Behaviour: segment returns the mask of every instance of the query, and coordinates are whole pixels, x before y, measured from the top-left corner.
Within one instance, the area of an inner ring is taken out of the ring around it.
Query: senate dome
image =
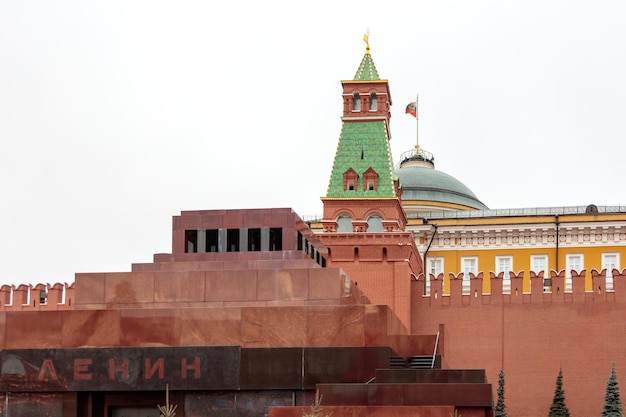
[[[436,211],[467,210],[475,210],[488,209],[465,184],[450,175],[435,169],[433,155],[420,148],[403,153],[396,171],[402,191],[401,200],[405,212],[410,213]]]

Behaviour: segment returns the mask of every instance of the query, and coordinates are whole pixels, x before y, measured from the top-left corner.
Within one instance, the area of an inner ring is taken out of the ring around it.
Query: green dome
[[[408,201],[415,200],[435,203],[443,203],[456,204],[466,206],[470,209],[489,209],[475,195],[468,187],[458,180],[450,175],[434,169],[434,165],[429,161],[421,161],[417,163],[412,161],[403,164],[396,170],[396,174],[399,180],[402,191],[402,201]]]

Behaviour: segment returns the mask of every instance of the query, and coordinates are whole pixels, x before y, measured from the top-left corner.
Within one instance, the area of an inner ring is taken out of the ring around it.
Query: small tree
[[[562,371],[563,370],[559,369],[559,373],[556,380],[556,386],[553,400],[552,404],[550,408],[549,417],[570,417],[569,411],[565,403],[565,398],[564,391],[562,388]]]
[[[175,412],[177,405],[171,405],[169,402],[169,384],[166,384],[166,405],[164,406],[158,405],[157,407],[161,414],[160,417],[174,417],[176,413]]]
[[[325,415],[323,414],[322,401],[323,396],[319,393],[319,389],[317,389],[315,395],[314,403],[311,407],[311,411],[309,412],[303,411],[303,417],[329,417],[332,415],[332,411]]]
[[[618,383],[615,368],[615,363],[613,363],[611,373],[607,383],[605,397],[605,401],[602,413],[602,417],[622,417],[622,411],[621,402]]]
[[[498,397],[496,406],[495,411],[495,417],[508,417],[506,411],[506,406],[504,402],[504,387],[505,383],[503,370],[500,370],[499,377],[497,393]]]

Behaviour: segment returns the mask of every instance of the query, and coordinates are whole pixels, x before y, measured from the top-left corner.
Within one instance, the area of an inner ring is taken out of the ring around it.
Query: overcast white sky
[[[403,111],[419,92],[420,145],[435,154],[436,168],[460,179],[490,208],[501,208],[626,203],[623,161],[626,143],[626,1],[420,1],[251,1],[71,0],[39,1],[0,1],[0,284],[72,282],[75,272],[128,271],[132,262],[150,262],[154,253],[171,252],[171,218],[182,210],[231,208],[290,207],[303,216],[321,213],[341,124],[341,79],[352,79],[364,52],[363,33],[369,26],[372,55],[382,78],[389,79],[393,103],[391,144],[395,161],[415,144],[415,120]]]

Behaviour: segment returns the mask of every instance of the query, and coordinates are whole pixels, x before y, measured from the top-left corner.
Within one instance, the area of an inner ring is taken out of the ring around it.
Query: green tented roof
[[[363,58],[360,64],[354,77],[354,81],[367,81],[380,80],[380,78],[372,58],[370,54],[366,53]]]
[[[394,175],[392,159],[385,121],[360,121],[358,122],[344,122],[342,128],[333,166],[326,198],[396,198],[393,182]],[[378,175],[378,190],[364,190],[363,175],[371,167]],[[360,176],[355,190],[344,190],[344,174],[351,168]]]

